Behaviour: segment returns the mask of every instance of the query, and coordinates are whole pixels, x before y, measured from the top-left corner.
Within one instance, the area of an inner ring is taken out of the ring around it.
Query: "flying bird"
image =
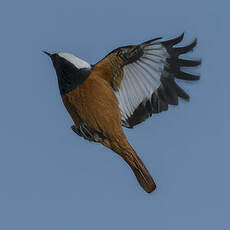
[[[137,154],[128,141],[123,131],[122,127],[131,128],[144,121],[153,114],[168,110],[168,105],[178,105],[178,99],[179,97],[185,100],[189,100],[189,95],[177,84],[176,79],[189,80],[189,81],[198,80],[200,76],[181,71],[181,67],[191,67],[201,65],[201,60],[186,60],[179,58],[180,55],[189,52],[198,44],[196,39],[189,45],[182,47],[173,47],[177,44],[182,41],[184,34],[182,35],[174,39],[163,41],[161,37],[150,40],[137,45],[131,45],[118,48],[112,51],[100,61],[94,65],[90,65],[85,61],[69,53],[55,53],[51,54],[44,51],[52,60],[57,76],[59,88],[62,100],[74,123],[71,128],[77,134],[87,140],[100,143],[120,155],[128,164],[133,171],[139,183],[147,193],[151,193],[156,187],[154,180]]]

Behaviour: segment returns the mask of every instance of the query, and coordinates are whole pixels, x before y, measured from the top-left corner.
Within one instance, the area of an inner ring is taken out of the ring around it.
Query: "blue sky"
[[[74,1],[9,1],[1,1],[0,14],[1,36],[1,79],[0,90],[1,102],[0,139],[0,229],[9,230],[92,229],[112,229],[203,230],[229,229],[230,198],[229,167],[230,156],[229,145],[229,87],[230,83],[229,70],[229,3],[225,1],[184,1],[180,0],[148,1]],[[93,64],[113,49],[122,45],[133,44],[160,36],[169,39],[185,32],[184,45],[198,37],[198,47],[186,57],[198,57],[203,59],[202,66],[194,71],[201,73],[201,81],[193,83],[179,83],[192,96],[189,103],[181,101],[178,107],[171,107],[167,112],[154,116],[149,120],[132,130],[125,130],[126,135],[147,166],[157,183],[159,189],[150,195],[145,193],[137,184],[136,180],[129,168],[117,155],[97,144],[86,142],[71,131],[70,127],[73,123],[62,104],[57,85],[56,76],[50,61],[40,50],[46,50],[52,52],[65,51],[73,53]]]

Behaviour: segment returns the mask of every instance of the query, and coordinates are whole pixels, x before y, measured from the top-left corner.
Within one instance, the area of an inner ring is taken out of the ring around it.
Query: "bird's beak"
[[[48,51],[43,51],[43,53],[44,53],[50,57],[53,55],[47,52]]]

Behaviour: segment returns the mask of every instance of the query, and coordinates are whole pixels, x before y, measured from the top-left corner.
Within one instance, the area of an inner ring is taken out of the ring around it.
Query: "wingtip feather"
[[[181,35],[173,39],[172,39],[162,42],[163,45],[167,47],[171,47],[179,43],[183,40],[184,36],[184,31]]]

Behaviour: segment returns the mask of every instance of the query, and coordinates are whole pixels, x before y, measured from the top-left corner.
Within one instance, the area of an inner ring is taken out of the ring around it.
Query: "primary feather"
[[[157,38],[135,46],[129,46],[121,47],[113,51],[94,67],[96,67],[104,62],[110,63],[109,62],[115,59],[119,59],[123,63],[120,65],[111,65],[112,74],[113,76],[113,71],[118,71],[115,69],[122,69],[124,74],[120,77],[121,81],[120,88],[115,88],[114,91],[119,103],[119,105],[121,112],[123,125],[130,128],[142,122],[154,113],[159,113],[168,109],[168,105],[178,105],[178,97],[188,100],[189,98],[188,94],[175,82],[175,78],[186,80],[198,80],[199,76],[181,71],[180,67],[186,67],[197,66],[201,63],[198,59],[197,61],[180,59],[179,55],[189,52],[198,44],[196,38],[190,45],[183,47],[173,47],[177,44],[182,41],[184,34],[174,39],[166,41],[160,41],[161,38]],[[112,86],[116,77],[111,77],[110,82]]]

